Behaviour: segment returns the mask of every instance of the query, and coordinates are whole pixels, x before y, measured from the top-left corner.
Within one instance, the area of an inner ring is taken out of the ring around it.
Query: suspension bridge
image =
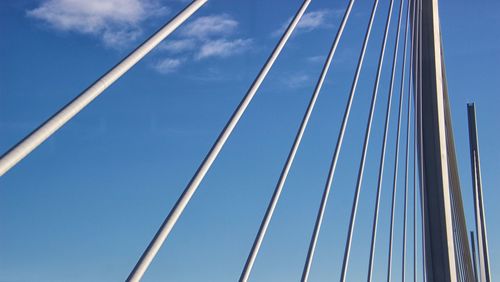
[[[470,154],[475,225],[474,231],[470,232],[467,226],[457,165],[440,23],[438,0],[389,0],[387,12],[380,9],[378,0],[374,0],[371,9],[355,71],[343,114],[321,200],[316,213],[316,218],[302,272],[301,281],[308,281],[314,262],[316,248],[332,187],[354,100],[376,16],[385,17],[385,23],[368,113],[347,229],[339,281],[351,281],[348,276],[353,238],[363,183],[375,113],[384,65],[391,69],[387,101],[380,101],[385,104],[382,144],[378,163],[369,165],[377,166],[377,183],[370,234],[365,234],[370,243],[367,281],[372,281],[377,252],[386,252],[388,256],[386,275],[387,281],[406,281],[408,269],[412,267],[413,281],[417,281],[417,274],[421,273],[424,281],[491,281],[486,223],[481,174],[478,133],[476,127],[476,110],[474,104],[468,104]],[[81,111],[171,34],[205,5],[208,0],[194,0],[154,34],[74,99],[0,157],[0,176],[5,174]],[[300,6],[241,101],[156,233],[138,258],[137,264],[132,266],[127,281],[140,281],[178,221],[204,178],[229,138],[307,10],[313,0],[305,0]],[[348,0],[343,15],[304,114],[266,209],[245,263],[241,268],[240,282],[251,280],[251,274],[281,195],[325,81],[350,19],[355,0]],[[379,230],[381,196],[384,186],[392,188],[388,250],[376,249]],[[402,216],[403,224],[403,240],[401,261],[395,260],[395,219]],[[384,170],[387,159],[389,131],[392,127],[397,131],[391,175]],[[398,179],[400,163],[403,163],[404,187],[403,214],[396,213]],[[396,277],[393,273],[396,267],[401,267],[401,277]],[[387,42],[391,34],[396,38],[393,47]],[[397,124],[391,124],[391,116],[396,116]],[[411,267],[407,262],[409,255],[413,255]],[[421,263],[416,256],[420,250],[422,259]],[[417,238],[423,247],[418,251]],[[412,238],[413,246],[406,243]],[[422,220],[417,221],[417,213]]]

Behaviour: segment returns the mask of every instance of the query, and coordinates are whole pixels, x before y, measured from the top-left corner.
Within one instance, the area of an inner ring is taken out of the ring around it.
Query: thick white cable
[[[0,157],[0,177],[4,174],[11,168],[24,158],[77,114],[137,63],[162,41],[174,31],[193,14],[209,0],[195,0],[137,48],[109,71],[100,78],[73,100],[61,109],[25,138]]]

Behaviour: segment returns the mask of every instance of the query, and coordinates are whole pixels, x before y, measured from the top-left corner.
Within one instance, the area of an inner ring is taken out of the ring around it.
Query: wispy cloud
[[[188,24],[185,28],[182,29],[182,34],[187,37],[192,37],[202,39],[209,38],[214,36],[219,37],[222,35],[226,35],[231,34],[235,31],[238,26],[238,22],[229,16],[230,15],[223,14],[221,15],[216,15],[201,17]]]
[[[192,0],[40,0],[40,5],[26,12],[27,16],[36,20],[57,31],[78,33],[91,36],[100,40],[108,47],[119,49],[123,47],[129,47],[130,43],[138,39],[143,33],[142,27],[152,18],[169,14],[169,9],[163,3],[174,2],[186,3]],[[159,46],[156,61],[151,65],[154,69],[163,74],[170,74],[180,69],[184,63],[212,58],[225,58],[249,51],[253,40],[237,36],[240,23],[228,14],[216,14],[195,18],[189,21],[176,32],[173,38],[169,38]]]
[[[310,63],[315,63],[324,62],[326,59],[326,57],[322,55],[317,55],[319,56],[311,56],[306,58],[306,61]]]
[[[301,88],[308,85],[309,81],[310,82],[311,78],[308,74],[302,73],[293,73],[289,74],[284,74],[280,82],[284,85],[290,88]]]
[[[163,74],[166,74],[174,72],[180,67],[183,61],[183,59],[175,58],[166,58],[161,60],[153,67],[157,70],[157,71]]]
[[[176,40],[168,40],[164,43],[162,43],[159,47],[160,50],[164,50],[169,52],[172,53],[178,53],[194,49],[196,46],[196,40],[192,39],[180,39]]]
[[[220,39],[208,41],[204,43],[199,51],[196,55],[196,59],[201,59],[211,57],[228,57],[232,55],[244,53],[250,46],[253,40],[249,39],[237,39],[233,40]]]
[[[251,49],[252,43],[252,39],[243,38],[236,36],[239,22],[227,14],[220,14],[201,17],[194,20],[181,28],[176,38],[168,40],[160,46],[160,51],[168,52],[168,59],[160,59],[154,68],[164,74],[175,72],[184,63],[191,61],[198,61],[210,58],[225,58],[244,53]],[[160,65],[164,65],[168,71],[163,71]],[[176,56],[182,57],[182,60],[175,61]],[[172,65],[172,68],[166,66],[167,62]]]
[[[321,28],[326,28],[331,26],[331,23],[329,21],[333,16],[335,14],[333,10],[325,9],[323,10],[313,11],[305,13],[299,22],[296,28],[296,32],[309,32]],[[282,24],[280,28],[272,33],[273,36],[277,36],[282,34],[286,29],[292,20],[290,17],[286,22]]]
[[[167,7],[163,6],[156,0],[87,0],[83,1],[79,0],[43,0],[37,8],[27,11],[28,16],[39,20],[47,24],[52,28],[57,30],[91,35],[100,38],[106,46],[113,47],[120,47],[134,40],[142,34],[141,23],[149,18],[167,14],[169,10]]]
[[[325,27],[329,26],[327,21],[330,16],[333,13],[329,10],[321,10],[317,11],[313,11],[305,14],[299,23],[297,27],[298,28],[303,30],[310,31],[321,27]]]

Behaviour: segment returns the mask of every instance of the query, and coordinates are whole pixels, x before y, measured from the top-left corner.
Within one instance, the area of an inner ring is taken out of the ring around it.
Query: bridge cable
[[[249,89],[247,93],[234,112],[226,125],[193,177],[161,226],[143,254],[128,278],[127,281],[139,281],[147,269],[182,213],[201,182],[222,149],[225,143],[253,98],[265,78],[295,29],[310,3],[312,0],[305,0],[284,33],[270,56]]]
[[[387,42],[394,4],[394,0],[391,0],[385,26],[382,46],[380,52],[377,71],[371,101],[370,109],[365,131],[364,141],[361,160],[360,161],[355,191],[355,195],[353,200],[349,226],[347,240],[345,246],[341,277],[340,281],[345,281],[347,273],[353,234],[354,230],[357,212],[363,179],[366,160],[370,139],[372,126],[376,105],[380,83],[381,74],[382,72]]]
[[[417,123],[418,93],[419,89],[418,82],[419,69],[420,69],[419,62],[420,58],[419,55],[419,51],[421,23],[421,12],[420,5],[421,1],[417,0],[418,6],[417,17],[415,49],[415,61],[414,82],[413,86],[414,92],[413,98],[414,100],[414,104],[413,108],[414,112],[413,117],[413,161],[413,281],[417,281],[417,237],[417,233],[418,229],[417,224],[417,177],[416,178],[417,170]]]
[[[413,281],[417,281],[417,182],[416,184],[417,179],[416,175],[417,171],[416,172],[417,164],[417,151],[416,153],[417,146],[416,141],[417,143],[417,119],[416,121],[417,113],[417,106],[416,102],[417,98],[417,93],[415,90],[414,95],[414,99],[413,122]]]
[[[319,95],[334,56],[351,12],[355,0],[350,0],[330,50],[312,96],[309,103],[296,136],[292,147],[290,151],[286,162],[284,166],[270,202],[267,208],[266,213],[262,221],[257,235],[254,241],[252,248],[240,277],[240,281],[247,281],[251,272],[254,263],[263,241],[272,217],[290,170],[306,129],[315,105],[317,99]]]
[[[88,105],[143,58],[205,4],[208,0],[195,0],[157,31],[111,69],[70,102],[62,108],[31,133],[4,154],[0,156],[0,177],[4,174],[34,150]]]
[[[389,241],[388,258],[388,262],[387,281],[390,282],[391,280],[392,266],[392,254],[393,246],[394,230],[395,208],[396,208],[397,184],[399,161],[399,155],[400,139],[404,96],[405,84],[404,84],[406,75],[405,75],[407,56],[409,35],[410,19],[410,11],[413,11],[409,6],[407,9],[407,15],[405,27],[405,41],[403,55],[403,59],[401,79],[400,86],[400,95],[398,117],[396,140],[396,145],[393,174],[393,183],[392,200],[391,211],[390,224]],[[414,7],[414,1],[412,1],[412,7]]]
[[[402,260],[402,282],[406,281],[406,274],[407,232],[408,197],[409,175],[410,142],[411,128],[411,107],[412,93],[414,94],[413,88],[414,80],[413,73],[414,75],[413,60],[415,47],[416,37],[416,10],[413,14],[412,25],[412,41],[410,57],[409,84],[408,82],[407,114],[406,148],[405,171],[404,193],[403,232]],[[416,8],[416,2],[414,7]]]
[[[394,85],[397,67],[397,62],[399,50],[399,46],[404,6],[405,1],[401,0],[400,5],[400,9],[398,19],[397,33],[395,41],[390,84],[390,88],[388,96],[386,113],[385,118],[385,124],[383,136],[383,140],[379,166],[378,179],[375,207],[373,219],[371,239],[369,263],[368,275],[367,280],[368,282],[372,281],[376,239],[376,235],[378,223],[380,200],[381,196],[386,153],[387,145],[388,132],[390,121],[391,108],[394,90]],[[405,2],[409,4],[409,0]]]
[[[342,144],[346,127],[348,121],[353,100],[363,63],[368,42],[371,32],[376,11],[378,4],[378,0],[375,0],[372,10],[369,22],[364,39],[363,46],[359,57],[355,74],[347,104],[344,114],[340,131],[338,137],[336,146],[329,173],[328,178],[322,197],[316,220],[314,229],[310,243],[307,256],[302,275],[302,281],[307,281],[309,275],[313,257],[317,241],[323,218],[326,205],[333,180],[333,177],[338,159],[338,157]]]
[[[423,186],[424,180],[423,155],[423,135],[422,120],[423,116],[422,107],[422,1],[420,0],[418,5],[420,6],[419,13],[420,24],[419,25],[418,42],[417,46],[418,50],[417,54],[418,58],[417,65],[418,66],[417,71],[417,115],[418,141],[419,163],[419,180],[420,200],[421,222],[422,265],[423,279],[421,279],[425,282],[427,280],[426,273],[426,247],[425,214],[425,203],[424,190]]]

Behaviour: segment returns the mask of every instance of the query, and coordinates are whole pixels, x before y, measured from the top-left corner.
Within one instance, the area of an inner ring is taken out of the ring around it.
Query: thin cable
[[[291,22],[275,48],[256,78],[245,96],[233,114],[214,144],[186,188],[165,220],[138,262],[126,281],[139,281],[147,269],[182,213],[201,182],[222,149],[222,148],[248,106],[282,50],[312,0],[305,0]]]
[[[308,279],[316,245],[324,214],[324,212],[331,187],[339,153],[341,148],[346,127],[348,121],[353,100],[363,63],[366,50],[378,4],[378,0],[375,0],[372,10],[369,23],[365,35],[363,45],[358,62],[354,78],[345,112],[344,113],[343,119],[336,146],[327,181],[316,220],[315,225],[303,271],[302,281],[307,281]]]
[[[411,104],[411,95],[409,92],[408,99],[408,112],[407,116],[408,120],[407,125],[407,137],[406,148],[405,171],[405,175],[404,198],[404,205],[403,228],[403,233],[402,264],[402,281],[405,282],[406,270],[406,262],[405,264],[406,256],[406,252],[407,230],[407,216],[408,194],[407,196],[408,189],[408,185],[409,161],[410,133],[410,129],[411,125],[410,122],[411,118],[410,116],[411,108],[410,110]]]
[[[475,247],[474,232],[472,231],[470,231],[471,243],[471,249],[473,264],[474,277],[474,281],[479,282],[479,280],[477,270],[476,253]]]
[[[417,201],[416,168],[417,165],[416,160],[416,143],[417,139],[416,135],[417,131],[416,126],[416,109],[417,105],[414,102],[414,117],[413,122],[414,126],[413,147],[413,193],[413,250],[413,281],[417,281]],[[416,101],[416,96],[414,92],[414,98]]]
[[[388,130],[390,122],[390,117],[392,101],[394,89],[394,84],[397,66],[397,62],[401,30],[401,26],[405,1],[401,0],[398,19],[397,34],[395,42],[393,60],[391,75],[389,95],[388,96],[384,130],[382,147],[380,159],[378,178],[376,201],[372,227],[372,231],[370,253],[368,275],[367,282],[372,281],[375,250],[376,239],[376,235],[378,223],[379,210],[382,188],[385,160],[387,144]]]
[[[423,117],[422,104],[422,1],[419,1],[420,11],[420,25],[418,37],[418,46],[417,44],[418,52],[418,80],[417,78],[418,86],[418,116],[419,148],[419,180],[420,198],[421,216],[422,250],[422,260],[423,282],[427,281],[426,264],[426,247],[425,214],[425,204],[424,187],[423,187],[425,171],[423,165],[423,134],[422,121]]]
[[[479,199],[476,195],[478,194],[478,188],[477,190],[478,184],[478,172],[477,167],[478,169],[477,163],[477,159],[476,155],[477,151],[473,150],[473,161],[474,167],[473,180],[475,184],[475,192],[474,190],[475,196],[475,206],[478,206]],[[482,268],[480,271],[480,281],[483,282],[490,282],[489,277],[485,276],[484,273],[485,273]],[[481,246],[478,242],[478,250]],[[480,263],[480,268],[483,267],[485,266],[481,266],[481,260]],[[481,252],[479,252],[479,256],[481,256]],[[484,258],[483,260],[483,265],[484,263]],[[475,231],[479,233],[477,230]],[[477,227],[477,222],[476,225]]]
[[[385,26],[382,47],[380,53],[377,72],[373,90],[368,120],[366,127],[362,155],[359,167],[354,199],[353,201],[347,239],[344,254],[341,276],[341,281],[345,281],[347,273],[352,242],[352,238],[354,230],[357,212],[361,190],[364,172],[371,133],[372,124],[377,100],[380,81],[384,61],[385,53],[392,15],[394,3],[395,1],[391,0]]]
[[[261,246],[282,191],[288,175],[301,142],[303,136],[314,108],[315,104],[325,80],[327,74],[349,17],[355,0],[350,0],[349,4],[346,10],[326,60],[305,114],[302,120],[299,130],[296,135],[294,142],[282,171],[271,200],[266,211],[266,213],[261,223],[260,228],[254,242],[239,281],[243,282],[248,280],[250,274],[254,263]]]
[[[414,83],[414,125],[413,148],[413,191],[414,189],[413,198],[413,281],[417,282],[417,187],[416,183],[417,179],[416,175],[417,159],[417,110],[418,106],[417,101],[418,97],[418,78],[415,78]],[[419,53],[420,35],[420,4],[419,6],[418,15],[418,19],[416,41],[416,60],[418,63],[419,57],[418,51]],[[415,65],[415,76],[418,76],[418,72],[419,66],[417,62]]]
[[[387,282],[391,282],[392,262],[392,252],[393,246],[394,228],[395,208],[396,204],[397,180],[398,176],[399,154],[399,142],[401,130],[402,115],[404,95],[404,90],[405,74],[407,57],[408,37],[409,31],[410,11],[410,7],[408,7],[405,28],[405,41],[403,54],[403,60],[400,91],[400,95],[398,117],[396,140],[396,146],[393,179],[392,203],[391,207],[390,230],[389,239],[388,262]]]
[[[404,197],[404,201],[403,230],[403,235],[402,258],[402,282],[406,282],[406,256],[407,234],[407,210],[408,204],[409,168],[410,146],[411,112],[411,104],[413,85],[413,61],[414,45],[416,33],[415,17],[416,13],[414,13],[412,29],[412,42],[410,56],[410,66],[409,75],[407,107],[407,120],[406,143],[405,175]]]

